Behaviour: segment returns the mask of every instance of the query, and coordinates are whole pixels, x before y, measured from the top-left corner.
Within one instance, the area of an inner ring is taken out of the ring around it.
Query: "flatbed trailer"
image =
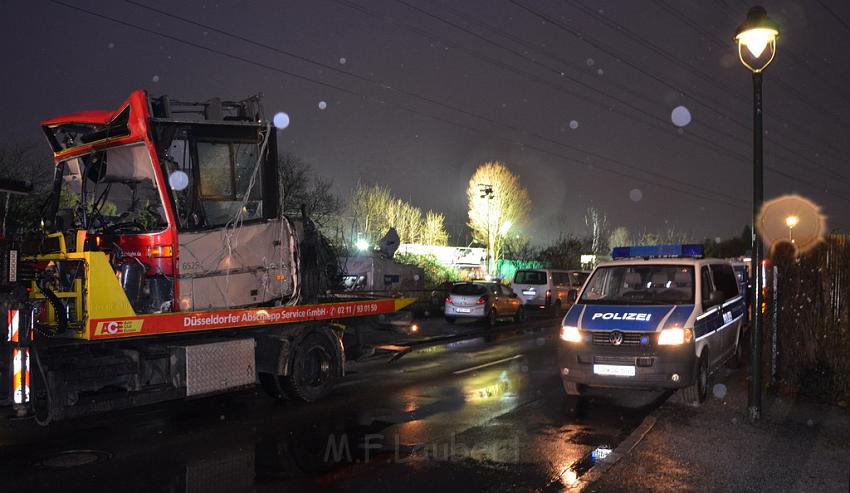
[[[345,371],[343,336],[347,319],[392,313],[412,304],[410,298],[336,299],[327,295],[334,288],[329,271],[337,267],[336,257],[303,208],[298,216],[284,215],[277,165],[276,132],[263,115],[260,95],[240,101],[180,101],[136,91],[114,111],[88,111],[45,120],[41,125],[53,152],[55,171],[52,191],[42,215],[42,229],[28,234],[0,234],[0,406],[18,416],[32,416],[40,423],[174,399],[191,398],[260,384],[274,398],[314,402],[329,393]],[[0,192],[28,193],[30,186],[0,179]]]

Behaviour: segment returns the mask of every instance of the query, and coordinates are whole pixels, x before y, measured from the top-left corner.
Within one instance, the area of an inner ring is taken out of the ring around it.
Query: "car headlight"
[[[574,326],[563,326],[561,332],[561,339],[568,342],[581,342],[582,338],[581,334],[578,328]]]
[[[691,342],[693,335],[692,331],[690,329],[678,328],[668,328],[661,331],[658,338],[658,345],[679,345]]]

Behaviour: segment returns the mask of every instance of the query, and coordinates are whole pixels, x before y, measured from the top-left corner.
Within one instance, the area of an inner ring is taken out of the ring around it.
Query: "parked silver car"
[[[524,310],[521,301],[511,288],[497,282],[483,281],[455,283],[450,290],[444,305],[444,314],[447,321],[452,324],[459,318],[474,318],[488,321],[489,326],[494,326],[500,318],[510,317],[517,321],[524,320]]]

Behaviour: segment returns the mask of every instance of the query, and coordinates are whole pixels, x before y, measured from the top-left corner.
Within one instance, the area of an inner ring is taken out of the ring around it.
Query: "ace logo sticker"
[[[140,319],[134,320],[108,321],[102,322],[98,322],[94,331],[95,336],[104,336],[124,334],[137,333],[141,332],[142,326],[144,321]]]

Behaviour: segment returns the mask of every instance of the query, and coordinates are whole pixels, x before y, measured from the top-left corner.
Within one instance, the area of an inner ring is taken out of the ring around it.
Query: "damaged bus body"
[[[3,269],[0,290],[4,303],[6,335],[0,341],[0,401],[24,416],[31,415],[41,422],[154,402],[208,394],[259,384],[274,397],[314,401],[326,395],[344,372],[341,319],[400,311],[411,299],[332,300],[324,295],[332,285],[337,261],[305,212],[298,217],[283,216],[280,198],[275,131],[263,117],[260,96],[238,101],[184,102],[136,91],[115,111],[89,111],[46,120],[42,126],[54,153],[55,179],[40,233],[3,239],[0,246]]]

